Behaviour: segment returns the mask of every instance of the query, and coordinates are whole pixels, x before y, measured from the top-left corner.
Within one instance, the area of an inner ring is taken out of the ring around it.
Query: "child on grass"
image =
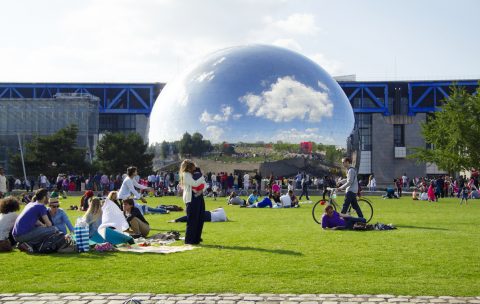
[[[460,205],[465,201],[465,205],[469,204],[468,203],[468,201],[469,189],[467,183],[464,183],[464,184],[460,191],[461,198]]]

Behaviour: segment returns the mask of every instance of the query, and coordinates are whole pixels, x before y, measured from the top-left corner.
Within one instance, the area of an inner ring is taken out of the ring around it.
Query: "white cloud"
[[[333,113],[333,103],[329,98],[328,93],[317,91],[297,81],[291,77],[287,76],[282,78],[278,78],[276,83],[272,84],[269,90],[262,92],[260,95],[250,94],[240,97],[240,101],[248,106],[248,114],[269,119],[278,122],[287,122],[296,119],[306,120],[310,122],[319,122],[324,117],[331,117]]]
[[[215,75],[214,76],[214,71],[209,71],[211,72],[204,72],[196,78],[196,81],[199,82],[203,82],[205,79],[208,82],[214,79]]]
[[[207,138],[212,141],[215,142],[219,142],[224,132],[223,128],[221,128],[217,126],[211,125],[213,126],[207,126],[206,128],[207,134]]]
[[[295,143],[305,141],[311,141],[319,143],[328,144],[336,144],[333,138],[321,135],[318,128],[308,128],[304,130],[299,130],[294,128],[287,130],[280,130],[273,136],[272,141],[276,141],[280,140],[286,142]]]
[[[214,63],[213,62],[213,66],[216,66],[220,64],[224,61],[225,61],[226,57],[223,57],[221,58]]]
[[[209,113],[206,109],[201,115],[200,118],[200,122],[207,124],[214,123],[226,122],[229,121],[230,117],[232,117],[233,112],[233,108],[229,106],[222,106],[220,114],[213,114]],[[237,114],[233,115],[233,119],[238,119],[240,114]]]
[[[317,33],[320,29],[316,24],[314,15],[305,13],[301,14],[297,13],[291,15],[287,18],[283,20],[279,20],[275,21],[271,19],[266,19],[267,22],[271,22],[274,26],[288,33],[295,34],[308,35],[312,35]]]

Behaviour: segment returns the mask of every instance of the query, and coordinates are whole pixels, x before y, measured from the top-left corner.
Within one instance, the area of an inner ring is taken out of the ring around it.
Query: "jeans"
[[[359,218],[353,217],[348,217],[350,218],[345,218],[346,228],[347,229],[353,229],[354,224],[358,222],[366,223],[366,219],[362,217],[357,217]]]
[[[35,227],[34,229],[27,233],[19,236],[14,237],[17,242],[36,243],[40,243],[47,237],[57,232],[58,230],[55,226],[51,226],[47,227],[39,226],[40,227]]]
[[[353,209],[357,212],[357,215],[361,218],[363,218],[363,214],[357,201],[356,195],[354,192],[348,191],[345,196],[345,200],[343,205],[341,213],[344,214],[347,212],[350,206],[351,205]]]
[[[302,197],[304,194],[306,198],[308,200],[310,200],[308,192],[308,186],[303,186],[302,188],[302,192],[299,198],[300,201]]]

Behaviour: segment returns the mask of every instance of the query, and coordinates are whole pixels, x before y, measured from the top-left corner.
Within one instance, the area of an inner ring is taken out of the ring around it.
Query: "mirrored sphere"
[[[193,133],[198,132],[213,142],[275,142],[280,141],[294,143],[309,141],[325,144],[332,144],[346,148],[347,140],[354,127],[354,117],[352,108],[346,96],[335,80],[322,68],[307,57],[286,49],[267,45],[249,45],[228,48],[212,53],[189,68],[173,81],[168,83],[162,91],[155,104],[150,118],[149,139],[150,143],[179,140],[185,132]]]

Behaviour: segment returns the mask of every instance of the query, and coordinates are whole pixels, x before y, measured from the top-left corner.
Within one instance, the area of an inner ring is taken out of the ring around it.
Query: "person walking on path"
[[[339,181],[338,184],[342,185],[337,190],[341,191],[345,190],[346,192],[345,198],[341,213],[346,214],[351,204],[353,209],[357,212],[358,217],[363,218],[363,214],[360,207],[357,202],[358,184],[357,173],[355,169],[351,164],[351,159],[345,156],[342,160],[342,164],[347,171],[347,178]]]

